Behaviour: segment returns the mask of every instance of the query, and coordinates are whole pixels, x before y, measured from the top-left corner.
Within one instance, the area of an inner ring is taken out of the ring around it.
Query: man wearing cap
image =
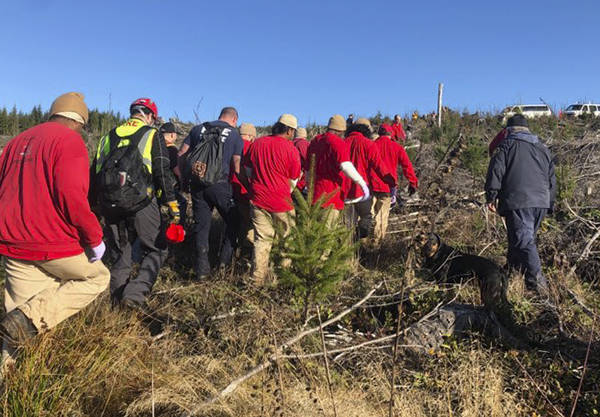
[[[307,139],[307,130],[301,127],[297,129],[295,140],[294,138],[293,143],[300,155],[302,167],[309,165],[307,161],[307,155],[309,143]],[[298,182],[297,187],[301,192],[305,191],[307,185],[306,180],[307,175],[305,170],[304,170],[301,178]]]
[[[239,175],[232,170],[231,175],[231,181],[233,189],[233,194],[236,205],[239,218],[238,243],[238,247],[241,248],[242,256],[251,256],[254,239],[254,234],[250,214],[250,205],[249,194],[247,189]],[[243,141],[243,156],[245,156],[250,146],[256,138],[257,133],[254,125],[249,123],[242,123],[239,129],[241,137]]]
[[[212,212],[215,207],[226,224],[224,237],[221,247],[219,260],[221,268],[230,265],[237,242],[238,227],[238,217],[233,198],[233,192],[230,180],[232,172],[236,175],[240,175],[241,158],[243,153],[244,144],[237,129],[238,113],[234,107],[226,107],[221,110],[218,120],[204,123],[194,127],[186,138],[180,150],[180,157],[191,151],[205,139],[204,134],[218,129],[222,144],[221,175],[217,182],[207,186],[191,182],[191,193],[196,235],[196,258],[195,271],[198,279],[205,279],[210,275],[209,249],[209,235],[212,219]]]
[[[114,305],[119,305],[136,310],[143,310],[161,267],[168,254],[167,242],[165,235],[166,224],[160,212],[168,216],[170,222],[179,224],[180,214],[174,188],[175,180],[163,134],[153,126],[159,114],[156,105],[150,98],[139,98],[130,105],[130,118],[123,124],[113,129],[101,138],[92,168],[92,172],[94,180],[90,200],[99,204],[101,212],[110,228],[115,239],[114,245],[118,256],[111,268],[110,292]],[[117,203],[107,200],[107,187],[101,180],[104,174],[114,161],[111,157],[119,148],[128,148],[133,152],[138,152],[141,157],[138,163],[143,166],[130,167],[130,172],[123,172],[123,181],[120,185],[129,184],[129,178],[136,172],[144,172],[145,191],[144,198],[139,205],[128,210],[114,208]],[[137,239],[140,244],[140,248],[143,255],[137,277],[130,279],[132,267],[132,245]]]
[[[365,118],[359,118],[353,125],[348,128],[345,141],[350,150],[350,158],[357,171],[367,182],[371,189],[374,181],[381,181],[393,187],[394,183],[392,175],[382,161],[378,148],[370,138],[371,134],[371,125],[369,120]],[[346,217],[351,225],[358,224],[357,233],[358,238],[366,238],[372,235],[373,225],[371,210],[372,201],[365,197],[365,193],[361,186],[346,179],[344,186],[344,192],[345,198],[354,204],[347,204]]]
[[[553,210],[556,193],[556,181],[552,156],[549,150],[538,138],[529,131],[527,119],[519,114],[508,119],[507,126],[508,134],[495,148],[489,165],[485,187],[487,204],[490,210],[506,218],[508,245],[507,264],[524,273],[526,289],[544,297],[548,296],[548,284],[542,272],[541,263],[536,245],[536,234],[545,215]]]
[[[3,357],[7,360],[13,349],[31,337],[54,327],[92,302],[109,284],[109,271],[101,261],[105,248],[102,238],[102,229],[88,202],[89,174],[89,158],[85,144],[80,134],[88,119],[88,110],[81,93],[68,93],[58,97],[51,106],[49,121],[30,128],[11,140],[0,157],[0,255],[6,256],[6,273],[4,302],[7,314],[0,324],[0,332],[4,338]]]
[[[403,174],[409,183],[409,194],[411,195],[415,193],[418,186],[418,180],[416,176],[411,162],[403,146],[391,139],[393,132],[393,128],[387,124],[382,124],[379,129],[379,136],[374,142],[379,151],[382,161],[387,171],[392,175],[393,181],[393,185],[386,182],[377,176],[372,179],[371,183],[373,194],[373,199],[372,212],[375,224],[374,231],[374,238],[373,242],[375,246],[379,246],[386,233],[388,224],[389,214],[391,206],[395,201],[398,182],[398,166],[400,166]]]
[[[329,119],[327,132],[317,136],[311,141],[308,150],[306,171],[309,172],[311,161],[315,160],[314,197],[314,203],[323,198],[322,207],[327,208],[331,207],[330,221],[335,221],[344,207],[344,201],[342,193],[344,178],[348,178],[360,187],[363,193],[362,199],[369,200],[370,192],[366,181],[357,171],[351,161],[349,147],[341,137],[346,129],[346,122],[341,115],[334,115]]]
[[[287,234],[293,225],[295,212],[292,202],[291,193],[301,175],[300,155],[292,143],[297,129],[297,118],[290,114],[283,114],[272,128],[272,135],[256,139],[249,149],[244,161],[245,166],[251,170],[249,182],[250,186],[251,216],[255,232],[254,255],[252,278],[257,285],[263,285],[269,269],[269,258],[277,225],[281,226],[283,233]]]

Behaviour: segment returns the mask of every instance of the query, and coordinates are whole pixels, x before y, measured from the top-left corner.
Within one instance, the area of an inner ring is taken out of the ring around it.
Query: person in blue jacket
[[[529,131],[527,119],[518,113],[507,121],[508,135],[497,147],[492,154],[488,169],[485,187],[487,205],[491,211],[505,217],[508,237],[507,265],[524,273],[526,289],[542,296],[548,296],[548,284],[542,272],[541,263],[536,244],[536,234],[545,215],[552,212],[556,195],[556,180],[552,155],[548,148],[533,134]]]

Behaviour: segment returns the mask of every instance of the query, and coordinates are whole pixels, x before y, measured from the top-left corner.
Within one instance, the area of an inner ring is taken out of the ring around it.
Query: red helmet
[[[131,104],[130,109],[134,107],[135,106],[142,106],[146,108],[152,112],[155,118],[158,118],[158,111],[157,107],[155,103],[152,99],[148,98],[141,98],[137,99]]]

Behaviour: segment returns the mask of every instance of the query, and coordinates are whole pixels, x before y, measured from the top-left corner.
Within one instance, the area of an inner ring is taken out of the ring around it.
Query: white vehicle
[[[534,118],[544,116],[551,116],[552,112],[549,106],[545,104],[523,104],[519,105],[508,106],[504,109],[501,114],[504,122],[509,118],[517,114],[521,114],[527,118]]]
[[[582,116],[586,114],[592,114],[593,116],[600,117],[600,104],[593,104],[589,103],[587,104],[573,104],[569,106],[563,111],[563,116],[574,117]]]

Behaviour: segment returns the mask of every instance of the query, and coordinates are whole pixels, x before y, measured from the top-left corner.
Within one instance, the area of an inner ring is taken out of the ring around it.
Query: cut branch
[[[203,406],[213,404],[218,400],[227,396],[234,392],[241,384],[255,375],[270,367],[278,357],[283,358],[282,352],[305,337],[319,331],[322,326],[317,326],[299,333],[279,346],[273,354],[268,357],[265,361],[253,368],[247,373],[231,382],[221,391],[215,396],[197,407],[188,414],[195,415]],[[339,313],[334,317],[321,324],[324,328],[340,320],[366,302],[384,283],[380,282],[367,293],[363,298],[353,305]]]

